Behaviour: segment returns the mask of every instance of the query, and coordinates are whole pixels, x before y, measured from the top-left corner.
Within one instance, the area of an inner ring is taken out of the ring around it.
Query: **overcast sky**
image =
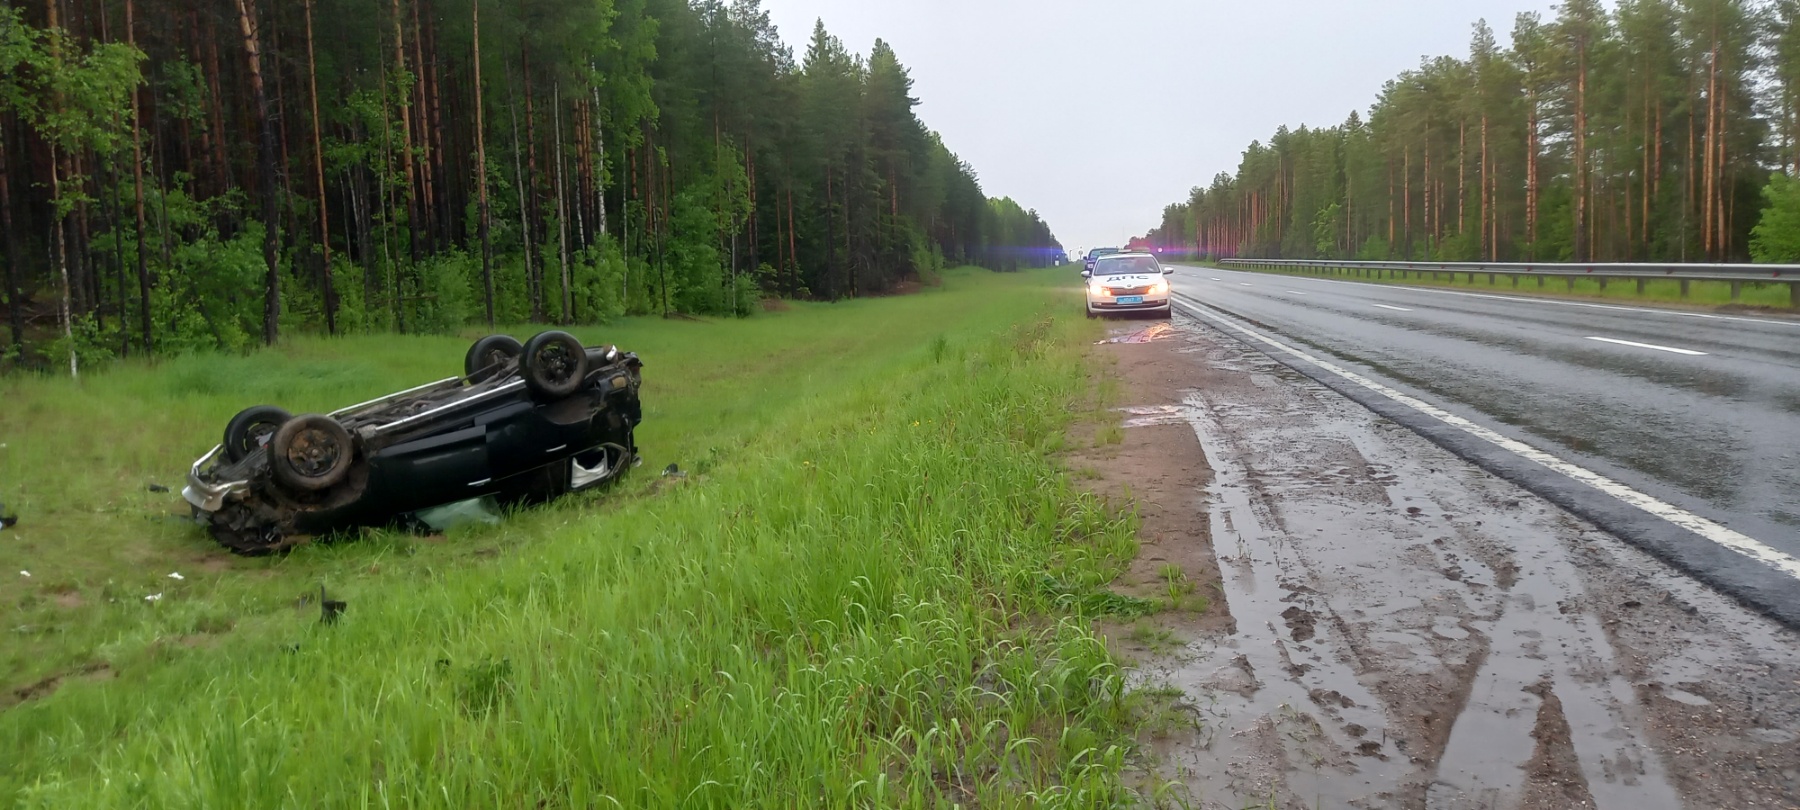
[[[801,59],[816,18],[853,51],[866,55],[876,37],[889,41],[912,74],[921,119],[976,169],[989,196],[1009,196],[1040,213],[1069,250],[1117,244],[1158,224],[1162,208],[1222,171],[1234,171],[1244,148],[1282,125],[1336,125],[1353,110],[1365,112],[1384,82],[1428,55],[1466,55],[1473,22],[1485,17],[1506,44],[1516,12],[1549,12],[1554,0],[763,0],[784,39]]]

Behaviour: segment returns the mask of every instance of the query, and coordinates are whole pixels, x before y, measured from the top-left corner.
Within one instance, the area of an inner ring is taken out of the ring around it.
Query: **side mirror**
[[[1084,278],[1091,278],[1092,274],[1091,270],[1083,269],[1081,272],[1081,276]]]
[[[1169,275],[1173,273],[1174,268],[1171,266],[1164,266],[1162,269],[1162,275]]]

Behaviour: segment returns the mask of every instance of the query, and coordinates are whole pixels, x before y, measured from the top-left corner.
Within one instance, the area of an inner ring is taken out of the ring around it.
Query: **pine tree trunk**
[[[1697,188],[1694,176],[1696,168],[1694,164],[1696,143],[1695,116],[1691,106],[1687,113],[1688,136],[1683,177],[1684,186],[1683,193],[1680,260],[1687,261],[1687,251],[1691,238],[1691,230],[1690,216],[1694,208],[1694,198]]]
[[[405,204],[408,236],[408,252],[409,264],[416,264],[420,257],[420,225],[418,213],[419,183],[413,144],[412,119],[412,101],[418,79],[417,75],[408,77],[407,70],[403,24],[403,11],[400,0],[392,0],[395,77],[407,77],[408,86],[397,98],[400,115],[400,155],[405,184],[402,190],[402,198]],[[403,307],[397,299],[396,305]],[[397,281],[401,274],[397,272]]]
[[[435,192],[436,181],[432,171],[432,160],[436,157],[431,147],[432,129],[429,125],[431,110],[428,93],[430,72],[424,59],[419,7],[425,0],[415,0],[411,3],[413,64],[417,71],[411,86],[411,104],[419,111],[411,119],[416,130],[409,133],[408,153],[416,178],[416,199],[412,207],[419,221],[412,231],[423,243],[422,253],[426,256],[436,255]]]
[[[12,127],[3,126],[9,122],[0,118],[0,229],[4,230],[6,278],[8,301],[8,315],[13,345],[22,356],[24,345],[24,329],[19,270],[24,254],[14,227],[12,212],[11,177],[12,166],[9,157],[8,145]]]
[[[1480,253],[1487,256],[1489,261],[1498,261],[1496,256],[1497,246],[1490,238],[1490,217],[1491,167],[1489,149],[1489,117],[1484,113],[1481,120],[1480,137],[1481,183],[1480,226]]]
[[[1538,107],[1534,94],[1528,94],[1527,153],[1527,179],[1526,212],[1527,238],[1530,245],[1527,256],[1535,261],[1538,242],[1539,164],[1539,151],[1538,142],[1539,134]]]
[[[527,294],[531,301],[534,319],[537,319],[536,306],[536,297],[532,292],[533,264],[533,256],[535,252],[528,213],[529,207],[526,176],[521,162],[523,149],[519,137],[516,104],[509,104],[508,109],[514,145],[515,182],[520,214],[523,257],[527,289]]]
[[[471,6],[475,103],[475,122],[479,220],[478,228],[481,245],[483,286],[486,318],[488,328],[493,329],[496,323],[490,232],[490,212],[488,192],[484,120],[484,96],[481,75],[479,0],[471,0]]]
[[[1411,203],[1410,144],[1404,148],[1402,172],[1403,184],[1402,211],[1402,240],[1406,246],[1402,256],[1409,261],[1412,257]]]
[[[138,280],[142,347],[147,354],[153,350],[153,333],[150,302],[150,285],[144,235],[146,223],[142,164],[144,160],[141,139],[141,101],[138,88],[132,90],[131,113],[135,210],[136,271]],[[124,0],[127,43],[135,48],[135,0]]]
[[[1432,171],[1431,148],[1431,140],[1429,132],[1424,139],[1423,158],[1424,162],[1422,179],[1423,209],[1424,226],[1426,237],[1427,259],[1435,258],[1434,254],[1437,246],[1437,238],[1441,229],[1435,219],[1436,208],[1434,206],[1433,194],[1434,180]]]
[[[309,87],[312,111],[312,133],[316,186],[319,210],[320,243],[323,264],[322,283],[323,306],[328,334],[335,335],[337,331],[336,316],[337,304],[330,244],[328,201],[325,184],[318,98],[316,61],[314,49],[313,0],[306,0],[304,5],[309,76]]]
[[[531,209],[538,199],[538,166],[536,153],[535,104],[532,86],[528,42],[522,45],[522,75],[524,87],[525,116],[526,186],[525,193],[530,202],[528,206],[527,229],[534,228],[538,220],[537,211]],[[528,268],[536,267],[535,274],[528,272],[528,287],[530,291],[532,318],[534,322],[546,321],[546,314],[542,256],[538,261],[528,264]]]
[[[278,337],[281,305],[277,238],[279,210],[275,153],[275,137],[263,81],[260,47],[256,26],[248,0],[236,0],[259,130],[259,172],[262,176],[264,235],[263,251],[266,268],[264,312],[264,344],[274,345]]]
[[[72,334],[72,307],[70,277],[65,238],[65,217],[60,213],[61,179],[59,168],[59,151],[53,141],[49,145],[50,154],[49,169],[51,180],[51,201],[55,209],[52,215],[52,251],[60,279],[59,314],[63,335],[69,346],[69,367],[72,378],[79,379],[79,365]]]
[[[1465,232],[1466,224],[1466,120],[1459,122],[1458,175],[1457,215],[1458,220],[1457,235],[1461,235]]]
[[[1575,81],[1575,99],[1573,145],[1574,175],[1574,259],[1578,262],[1589,261],[1591,246],[1587,242],[1586,230],[1588,211],[1589,189],[1588,172],[1586,92],[1587,78],[1586,67],[1587,47],[1584,41],[1577,46],[1577,71]]]
[[[788,257],[792,267],[793,281],[797,282],[800,274],[800,263],[797,255],[795,229],[793,190],[790,182],[787,193],[788,225],[787,229],[788,247]],[[798,283],[791,283],[790,287],[791,291],[797,292],[799,288]]]
[[[1638,246],[1645,258],[1650,258],[1651,249],[1650,216],[1651,209],[1652,185],[1651,157],[1653,149],[1652,143],[1651,88],[1649,80],[1649,70],[1646,65],[1643,89],[1643,102],[1642,106],[1644,137],[1640,183],[1640,231]]]
[[[390,307],[396,332],[405,333],[404,311],[401,290],[402,279],[391,244],[394,235],[398,204],[394,199],[395,189],[389,179],[394,166],[393,124],[390,115],[392,103],[389,97],[390,84],[384,67],[381,72],[382,138],[382,169],[378,176],[378,184],[383,207],[382,238],[383,268],[392,278]]]
[[[603,115],[599,87],[597,83],[592,89],[593,101],[593,128],[595,165],[591,171],[595,200],[596,234],[602,238],[608,234],[608,223],[605,199],[607,157]]]
[[[565,193],[563,135],[561,119],[560,82],[553,85],[553,113],[555,132],[554,136],[555,150],[552,156],[556,167],[555,176],[559,233],[559,249],[561,288],[561,322],[565,324],[573,323],[573,305],[572,276],[569,264],[568,225],[569,207]]]
[[[838,297],[838,292],[835,288],[836,273],[835,262],[835,226],[836,218],[832,215],[833,197],[832,167],[826,162],[826,180],[827,200],[823,213],[826,225],[825,258],[824,272],[819,279],[829,281],[832,287],[829,291],[830,298],[834,299]]]
[[[1707,88],[1707,116],[1704,146],[1704,172],[1702,206],[1702,243],[1703,253],[1709,260],[1715,256],[1715,235],[1713,229],[1716,180],[1714,158],[1714,146],[1716,142],[1717,104],[1717,69],[1718,45],[1715,33],[1710,53]]]

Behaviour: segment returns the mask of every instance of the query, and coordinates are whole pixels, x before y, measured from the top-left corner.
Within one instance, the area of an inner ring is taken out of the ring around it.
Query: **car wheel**
[[[223,445],[227,459],[233,463],[240,462],[256,450],[267,446],[275,433],[283,424],[291,419],[291,414],[282,408],[268,405],[262,405],[245,409],[232,418],[225,429]]]
[[[328,488],[344,480],[353,465],[355,452],[352,436],[342,424],[328,416],[309,413],[289,420],[275,433],[270,443],[271,473],[277,482],[290,489],[303,492],[317,492]]]
[[[571,395],[580,388],[586,376],[588,364],[587,354],[579,339],[565,332],[557,331],[546,331],[532,338],[523,348],[522,371],[527,387],[541,400],[559,399]]]
[[[464,372],[472,384],[485,382],[497,375],[504,364],[520,357],[523,352],[523,345],[516,339],[507,335],[490,335],[476,341],[471,347],[465,357]]]

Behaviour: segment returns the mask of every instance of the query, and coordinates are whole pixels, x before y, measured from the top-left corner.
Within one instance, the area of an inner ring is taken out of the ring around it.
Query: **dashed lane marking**
[[[1374,304],[1373,306],[1386,309],[1404,312],[1410,312],[1415,310],[1406,308],[1383,304]]]
[[[1690,356],[1707,356],[1705,352],[1618,339],[1595,336],[1590,336],[1585,339],[1596,341],[1632,347],[1661,351]]]

